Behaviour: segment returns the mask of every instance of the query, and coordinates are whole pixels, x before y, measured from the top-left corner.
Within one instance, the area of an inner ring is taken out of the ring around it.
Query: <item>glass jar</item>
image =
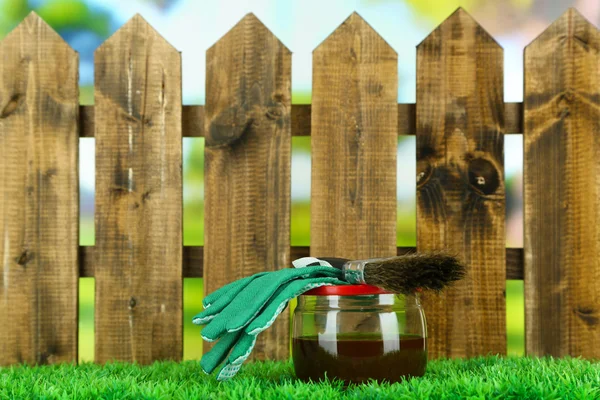
[[[417,295],[395,295],[369,285],[343,285],[341,286],[323,286],[306,292],[298,298],[298,303],[293,316],[292,356],[296,374],[299,379],[317,381],[326,377],[330,379],[338,378],[346,383],[359,383],[374,379],[380,381],[396,382],[409,377],[422,376],[425,372],[427,360],[426,339],[426,320]]]

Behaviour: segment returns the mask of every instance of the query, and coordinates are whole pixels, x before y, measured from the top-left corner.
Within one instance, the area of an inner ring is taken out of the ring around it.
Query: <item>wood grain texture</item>
[[[204,265],[204,250],[202,246],[183,246],[183,278],[202,278]],[[523,280],[523,248],[506,248],[506,278],[509,280]],[[94,246],[80,246],[79,250],[80,268],[80,277],[95,277],[94,258]],[[309,246],[292,246],[290,249],[290,259],[293,260],[311,255]],[[397,247],[397,255],[401,255],[417,251],[415,247]]]
[[[523,103],[517,102],[519,103],[504,103],[505,129],[503,133],[506,134],[521,134],[523,131]]]
[[[206,100],[205,195],[205,248],[204,261],[205,293],[209,293],[232,281],[262,271],[290,267],[290,209],[291,129],[290,125],[291,87],[291,53],[253,14],[249,14],[207,51]],[[289,314],[282,313],[271,328],[259,335],[253,354],[254,359],[287,359],[289,354]],[[205,352],[211,346],[204,345]]]
[[[524,172],[526,331],[526,349],[528,354],[560,356],[568,355],[599,359],[600,355],[600,97],[600,34],[595,27],[571,8],[525,49],[525,91]]]
[[[94,137],[95,135],[94,106],[86,105],[79,105],[79,137]]]
[[[433,357],[468,357],[485,354],[506,354],[506,338],[505,284],[506,280],[505,249],[505,199],[503,157],[504,108],[503,103],[503,50],[463,9],[458,9],[417,47],[417,245],[419,251],[445,249],[454,253],[468,265],[468,276],[441,296],[429,295],[424,297],[424,308],[427,314],[429,333],[429,354]]]
[[[58,362],[73,362],[77,360],[78,217],[78,131],[78,55],[36,13],[32,13],[0,43],[0,171],[0,257],[2,272],[0,276],[0,366],[26,362],[33,364],[50,364]]]
[[[204,137],[205,135],[204,129],[205,125],[204,106],[183,106],[182,123],[182,128],[184,133],[187,133],[183,136],[190,137]]]
[[[204,106],[198,105],[184,105],[182,111],[182,128],[184,137],[204,137]],[[292,136],[311,136],[311,105],[299,104],[291,106],[291,126]],[[413,103],[402,103],[398,105],[398,126],[397,131],[399,135],[416,135],[416,105]],[[505,134],[517,134],[522,133],[523,103],[504,103],[506,123]],[[80,137],[94,137],[94,106],[87,106],[80,106]]]
[[[292,105],[291,112],[292,136],[310,136],[311,132],[311,104],[305,105]]]
[[[103,44],[95,53],[96,203],[96,244],[95,248],[96,302],[95,326],[96,350],[95,360],[102,363],[113,359],[146,363],[163,359],[179,360],[182,356],[182,194],[181,155],[182,147],[181,124],[181,58],[179,53],[137,14]]]
[[[313,52],[312,136],[311,140],[312,158],[311,251],[313,255],[353,258],[396,255],[396,198],[397,98],[397,54],[358,14],[354,13]]]

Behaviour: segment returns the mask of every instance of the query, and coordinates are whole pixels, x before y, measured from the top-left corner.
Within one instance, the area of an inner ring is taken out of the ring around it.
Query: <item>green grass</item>
[[[489,357],[466,360],[446,360],[430,362],[425,376],[400,383],[392,384],[371,382],[367,384],[353,385],[346,388],[339,382],[304,383],[297,380],[294,375],[292,364],[276,362],[252,363],[244,366],[239,375],[227,382],[219,383],[211,376],[204,375],[196,362],[171,363],[164,362],[142,367],[135,365],[118,363],[101,366],[91,364],[32,367],[24,366],[0,369],[0,399],[58,398],[151,399],[322,399],[407,399],[420,398],[453,399],[457,398],[522,399],[589,399],[600,398],[600,364],[572,358],[560,359],[509,358]]]

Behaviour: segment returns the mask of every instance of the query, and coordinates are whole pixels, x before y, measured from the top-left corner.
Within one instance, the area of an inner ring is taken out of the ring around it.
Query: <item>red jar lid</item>
[[[365,284],[360,285],[332,285],[315,288],[303,293],[303,295],[322,296],[334,295],[343,296],[370,295],[381,294],[392,294],[379,287]]]

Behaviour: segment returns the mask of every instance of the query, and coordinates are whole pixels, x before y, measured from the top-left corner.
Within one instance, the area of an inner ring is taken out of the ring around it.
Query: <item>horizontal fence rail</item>
[[[184,137],[205,137],[205,125],[204,106],[200,105],[183,105],[182,114],[182,132]],[[292,136],[311,136],[311,105],[291,104],[291,130]],[[413,103],[398,103],[398,124],[397,131],[399,135],[405,135],[414,136],[416,133],[416,105]],[[509,102],[504,104],[505,116],[505,134],[521,134],[523,131],[523,102]],[[79,113],[80,117],[79,124],[79,131],[80,137],[94,137],[95,132],[94,121],[94,111],[95,107],[92,105],[81,105]]]
[[[202,278],[204,273],[204,250],[203,246],[184,246],[182,251],[183,255],[183,265],[182,269],[184,278]],[[507,279],[514,280],[522,280],[524,275],[523,264],[523,248],[506,248],[506,273]],[[80,246],[79,251],[79,257],[80,267],[79,271],[80,277],[93,278],[95,275],[94,256],[95,246]],[[295,259],[310,256],[310,246],[291,246],[290,251],[291,259]],[[397,255],[402,255],[412,253],[416,251],[416,247],[397,247]]]
[[[95,51],[95,106],[78,104],[77,81],[78,55],[34,12],[0,42],[0,178],[0,321],[11,321],[0,326],[0,365],[23,363],[47,364],[77,360],[78,277],[92,277],[96,279],[95,314],[95,361],[115,360],[145,362],[182,359],[182,278],[202,277],[208,292],[245,275],[289,266],[292,259],[313,255],[362,258],[444,249],[454,252],[467,264],[467,277],[439,297],[423,295],[429,326],[429,356],[465,357],[506,353],[506,279],[525,280],[526,352],[533,355],[600,357],[600,217],[599,30],[570,8],[527,47],[524,54],[524,102],[503,102],[503,49],[468,13],[459,8],[417,46],[417,103],[397,104],[397,64],[401,56],[356,12],[314,50],[312,105],[291,105],[291,51],[252,14],[247,15],[207,51],[206,106],[181,104],[181,54],[137,14]],[[205,137],[204,246],[183,246],[182,137]],[[403,135],[416,135],[417,247],[396,247],[396,209],[397,139]],[[311,136],[311,246],[290,246],[291,192],[291,137]],[[507,133],[524,135],[524,248],[505,248],[505,217],[504,137]],[[96,246],[78,245],[78,138],[96,138]],[[289,355],[289,315],[285,313],[257,342],[253,359],[286,359]]]

